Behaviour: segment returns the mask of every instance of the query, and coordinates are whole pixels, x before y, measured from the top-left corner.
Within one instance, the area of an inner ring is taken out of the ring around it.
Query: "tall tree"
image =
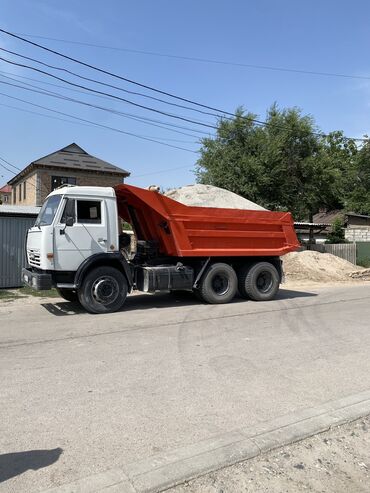
[[[347,209],[357,213],[369,215],[370,213],[370,140],[367,140],[358,152],[356,157],[355,166],[355,173],[353,186],[347,195]]]
[[[201,155],[197,163],[197,178],[200,183],[210,184],[228,189],[271,209],[286,210],[292,211],[296,219],[309,218],[323,206],[331,208],[341,203],[341,181],[342,173],[338,164],[343,162],[330,155],[340,151],[340,136],[332,136],[330,143],[332,149],[318,131],[312,117],[302,115],[298,108],[280,109],[274,104],[268,111],[266,117],[266,125],[262,126],[255,122],[256,115],[237,109],[234,119],[228,120],[224,119],[220,120],[215,138],[207,138],[202,141]]]

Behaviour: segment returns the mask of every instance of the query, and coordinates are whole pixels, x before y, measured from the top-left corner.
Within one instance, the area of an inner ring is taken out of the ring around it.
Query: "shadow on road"
[[[142,309],[167,308],[198,305],[204,304],[191,292],[174,292],[172,293],[144,294],[135,294],[128,297],[122,309],[123,312]],[[78,303],[64,301],[56,303],[43,303],[42,306],[53,315],[58,316],[66,316],[87,313]],[[276,300],[286,300],[290,299],[317,296],[317,294],[310,292],[285,289],[281,289],[276,297]],[[236,297],[231,304],[250,303],[255,303],[249,300],[249,301],[239,297]]]
[[[13,477],[20,475],[30,469],[35,470],[46,467],[56,462],[59,458],[63,451],[62,447],[49,450],[31,450],[23,452],[19,452],[4,454],[0,454],[0,482],[6,481]]]
[[[317,296],[317,293],[308,292],[304,291],[299,291],[287,289],[280,289],[277,295],[276,294],[276,299],[279,300],[290,299],[308,297],[313,297]]]

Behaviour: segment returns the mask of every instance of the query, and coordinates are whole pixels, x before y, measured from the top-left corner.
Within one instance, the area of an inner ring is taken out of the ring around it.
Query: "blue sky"
[[[310,75],[181,60],[122,51],[95,48],[33,38],[32,39],[67,54],[134,80],[213,106],[230,111],[241,105],[263,117],[267,108],[275,101],[282,107],[299,106],[306,113],[312,114],[323,132],[341,128],[348,135],[359,137],[370,132],[370,104],[369,29],[370,5],[367,1],[332,0],[303,2],[295,0],[228,0],[189,0],[185,2],[165,0],[117,1],[0,0],[1,27],[12,32],[50,37],[95,44],[176,55],[312,71],[342,73],[369,78],[368,80]],[[172,148],[99,128],[79,125],[47,118],[0,106],[0,156],[22,169],[31,161],[75,141],[92,154],[132,172],[131,183],[144,186],[154,183],[166,188],[194,182],[193,168],[197,158],[197,153]],[[195,151],[199,148],[198,138],[178,134],[105,112],[0,84],[0,92],[125,131],[157,139],[176,139],[168,143]],[[117,80],[109,78],[0,34],[0,46],[130,90],[140,89]],[[207,128],[174,120],[116,101],[78,93],[27,80],[32,84],[92,103],[107,106],[116,110],[189,127],[191,135],[196,128],[205,132]],[[214,124],[211,117],[132,96],[133,101]],[[6,72],[56,84],[61,83],[23,68],[0,62],[0,81],[15,82],[1,77]],[[56,116],[46,110],[38,109],[0,94],[0,103]],[[5,183],[12,175],[0,167],[0,181]],[[6,58],[17,60],[14,56],[3,54]],[[125,97],[123,93],[112,90],[116,94]],[[72,81],[79,80],[63,74]]]

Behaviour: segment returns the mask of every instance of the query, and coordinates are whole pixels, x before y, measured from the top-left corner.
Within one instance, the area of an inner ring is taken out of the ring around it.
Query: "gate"
[[[37,213],[27,214],[18,214],[3,212],[9,206],[1,206],[0,215],[0,288],[6,288],[19,287],[23,285],[21,275],[22,268],[25,264],[25,254],[24,249],[27,230],[34,224]],[[12,207],[13,212],[16,207]]]

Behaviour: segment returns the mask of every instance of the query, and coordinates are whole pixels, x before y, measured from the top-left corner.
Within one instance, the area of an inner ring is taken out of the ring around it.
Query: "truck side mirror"
[[[69,227],[73,226],[74,222],[74,217],[70,216],[67,216],[66,219],[65,225]]]

